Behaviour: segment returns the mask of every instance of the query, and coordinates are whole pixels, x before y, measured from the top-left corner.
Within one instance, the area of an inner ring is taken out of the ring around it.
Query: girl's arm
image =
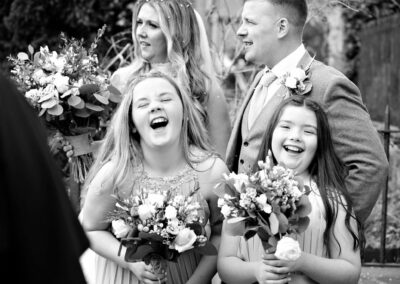
[[[122,247],[121,254],[118,256],[118,251],[120,247],[120,242],[108,230],[110,223],[106,221],[107,216],[114,208],[116,200],[111,195],[113,191],[113,185],[110,178],[113,167],[111,161],[103,166],[90,184],[84,205],[80,214],[80,219],[90,241],[93,250],[100,255],[114,262],[123,268],[130,269],[136,276],[140,280],[151,281],[145,283],[157,283],[157,277],[150,272],[150,267],[146,266],[143,262],[129,263],[124,260],[124,256],[126,251],[126,247]]]

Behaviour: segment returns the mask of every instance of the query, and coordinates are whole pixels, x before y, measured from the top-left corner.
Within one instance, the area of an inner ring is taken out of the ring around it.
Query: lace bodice
[[[206,201],[200,193],[200,187],[198,175],[196,171],[188,165],[187,165],[174,176],[165,176],[161,177],[153,176],[143,169],[143,167],[136,167],[131,194],[133,195],[142,194],[143,192],[150,193],[159,193],[166,194],[172,191],[173,194],[181,194],[186,196],[194,192],[195,201],[196,199],[203,208],[204,214],[204,226],[207,221],[210,213],[208,205]]]

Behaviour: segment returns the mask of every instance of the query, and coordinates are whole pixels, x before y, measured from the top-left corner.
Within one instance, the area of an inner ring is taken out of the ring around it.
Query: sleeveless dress
[[[310,223],[306,230],[302,234],[292,237],[298,241],[302,250],[303,251],[318,256],[328,258],[327,249],[323,242],[323,234],[326,227],[325,209],[319,191],[315,182],[311,182],[311,191],[308,196],[312,207],[311,213],[307,216],[310,218]],[[261,260],[261,256],[264,251],[261,239],[256,235],[247,241],[243,238],[241,238],[238,250],[238,257],[247,262],[253,262]],[[297,272],[296,275],[291,275],[292,281],[289,283],[316,283],[311,279]]]
[[[186,167],[179,172],[176,176],[164,177],[153,177],[139,167],[136,173],[133,186],[132,194],[137,194],[142,189],[152,192],[161,192],[167,189],[172,190],[178,193],[186,195],[198,186],[198,176],[196,171],[187,165]],[[95,265],[95,284],[135,284],[140,283],[133,273],[119,266],[114,262],[100,256],[96,254]],[[168,262],[167,277],[167,283],[172,284],[184,284],[192,275],[201,259],[201,255],[191,250],[182,253],[178,258],[177,262]],[[195,196],[203,208],[204,216],[204,225],[205,227],[210,215],[209,207],[205,200],[198,191]]]

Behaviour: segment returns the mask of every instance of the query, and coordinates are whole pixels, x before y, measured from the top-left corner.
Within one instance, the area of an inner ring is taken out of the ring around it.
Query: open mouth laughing
[[[150,127],[155,130],[158,129],[162,128],[167,126],[169,121],[168,120],[166,117],[160,116],[159,117],[153,118],[150,122]]]
[[[304,150],[304,149],[298,146],[290,145],[284,145],[283,147],[285,150],[286,151],[290,153],[294,153],[299,154],[305,151]]]

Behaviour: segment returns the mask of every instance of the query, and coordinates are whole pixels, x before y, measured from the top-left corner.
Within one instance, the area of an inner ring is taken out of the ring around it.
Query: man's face
[[[237,32],[237,35],[241,37],[245,48],[245,59],[248,61],[258,65],[265,64],[272,69],[273,66],[268,66],[271,57],[276,50],[278,43],[277,33],[278,31],[277,22],[279,18],[279,14],[273,5],[267,1],[259,0],[253,0],[245,2],[242,13],[242,23]]]

